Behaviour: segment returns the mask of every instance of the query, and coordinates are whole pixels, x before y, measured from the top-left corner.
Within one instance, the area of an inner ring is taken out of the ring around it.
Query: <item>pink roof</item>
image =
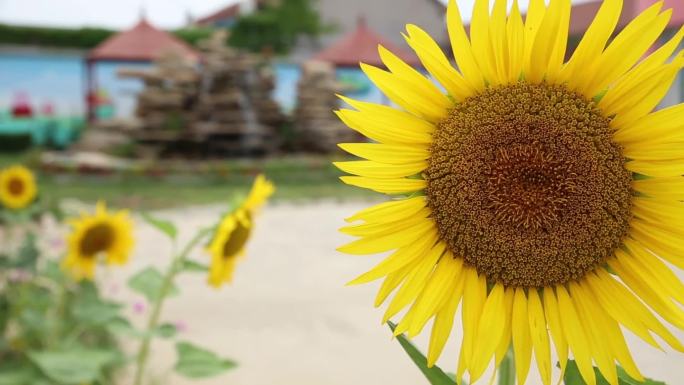
[[[143,18],[138,24],[131,29],[117,34],[109,38],[90,51],[88,55],[88,60],[95,61],[153,61],[168,52],[174,52],[186,58],[193,60],[199,60],[200,56],[193,48],[184,42],[168,33],[154,27]]]
[[[316,54],[313,59],[321,61],[329,62],[338,67],[357,67],[360,62],[380,67],[384,67],[378,53],[378,45],[382,45],[406,62],[412,66],[421,66],[420,62],[416,56],[384,39],[368,27],[364,18],[359,18],[356,29],[329,47]]]
[[[229,19],[235,18],[239,15],[240,11],[240,4],[232,4],[221,9],[207,16],[200,18],[196,20],[196,24],[201,25],[205,25],[224,20]]]
[[[570,25],[570,35],[576,35],[583,34],[592,22],[601,5],[602,1],[596,0],[595,1],[574,5],[573,4]],[[640,13],[647,8],[655,3],[658,0],[625,0],[618,27],[621,28],[625,26]],[[678,27],[684,24],[684,3],[680,0],[665,0],[663,9],[673,8],[673,16],[669,24],[670,27]]]

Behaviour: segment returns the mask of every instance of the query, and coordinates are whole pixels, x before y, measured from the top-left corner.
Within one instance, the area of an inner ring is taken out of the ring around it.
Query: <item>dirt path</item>
[[[415,385],[427,383],[391,337],[386,327],[380,325],[381,311],[371,307],[378,285],[344,287],[345,283],[379,261],[380,257],[345,256],[335,251],[335,247],[345,243],[345,237],[335,230],[343,224],[342,218],[368,205],[364,203],[331,203],[268,206],[258,219],[256,231],[248,249],[248,258],[238,267],[234,284],[218,291],[208,288],[204,275],[190,274],[180,278],[181,296],[168,301],[163,317],[164,321],[180,323],[185,329],[178,338],[196,342],[239,362],[240,366],[226,375],[192,384],[271,385]],[[166,240],[147,225],[140,224],[137,229],[139,242],[132,263],[122,269],[111,272],[107,279],[121,297],[131,303],[142,300],[124,287],[126,278],[146,265],[164,265],[170,248]],[[672,384],[681,383],[681,367],[684,355],[669,352],[664,354],[630,337],[638,363],[645,374]],[[159,212],[158,216],[178,222],[182,239],[188,239],[195,230],[217,220],[221,207],[202,207]],[[170,373],[174,360],[173,344],[162,342],[153,346],[152,366],[160,384],[182,385],[192,383]],[[440,364],[447,371],[455,371],[458,346],[455,337],[449,344]],[[427,334],[416,341],[425,351]],[[527,384],[540,384],[534,372]],[[206,258],[199,249],[194,258]],[[133,315],[141,323],[144,315]],[[684,332],[677,336],[684,340]]]

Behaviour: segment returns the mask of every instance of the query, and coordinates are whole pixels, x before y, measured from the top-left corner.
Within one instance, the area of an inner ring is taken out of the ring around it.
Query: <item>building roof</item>
[[[208,25],[228,19],[232,19],[237,17],[240,13],[240,3],[227,6],[211,14],[201,18],[197,19],[195,22],[196,25]]]
[[[143,17],[138,24],[131,29],[119,33],[109,38],[90,51],[87,57],[89,61],[152,61],[157,59],[165,53],[173,52],[191,60],[200,60],[200,55],[192,47],[179,39],[164,31],[158,29],[153,26]]]
[[[413,66],[421,66],[420,62],[416,56],[409,52],[395,45],[382,37],[368,27],[363,17],[359,17],[355,30],[342,37],[340,40],[314,55],[313,59],[321,61],[329,62],[338,67],[357,67],[360,62],[380,67],[384,67],[378,52],[378,46],[382,45],[407,63]]]

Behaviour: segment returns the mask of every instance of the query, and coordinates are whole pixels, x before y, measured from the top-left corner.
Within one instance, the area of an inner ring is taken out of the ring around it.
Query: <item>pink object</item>
[[[146,308],[147,307],[145,303],[141,301],[138,301],[133,304],[133,309],[134,313],[139,314],[141,314],[145,312]]]
[[[177,321],[175,324],[175,325],[177,332],[182,333],[187,332],[188,330],[188,325],[183,321]]]
[[[14,97],[12,104],[12,116],[17,118],[33,117],[33,109],[30,103],[29,98],[27,94],[23,92],[18,92]]]
[[[55,110],[54,105],[50,102],[45,102],[41,107],[41,114],[45,116],[54,116],[55,114]]]
[[[318,53],[312,58],[315,60],[329,62],[338,67],[358,67],[360,62],[384,68],[384,65],[380,59],[378,52],[378,45],[382,45],[407,63],[412,66],[421,66],[420,62],[416,56],[396,46],[392,43],[386,40],[368,27],[364,17],[359,17],[355,31],[348,34],[340,40],[329,47]]]

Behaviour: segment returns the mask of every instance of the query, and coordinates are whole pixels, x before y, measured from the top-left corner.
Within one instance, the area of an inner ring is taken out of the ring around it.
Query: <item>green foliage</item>
[[[568,363],[564,377],[564,381],[565,385],[587,385],[582,378],[577,365],[575,361],[571,360]],[[663,382],[657,381],[650,379],[646,379],[644,382],[640,382],[632,378],[625,372],[623,368],[618,366],[617,370],[619,385],[667,385]],[[594,369],[597,381],[597,385],[609,385],[609,383],[596,367]]]
[[[118,31],[100,28],[81,28],[77,29],[44,27],[24,26],[4,24],[0,24],[0,44],[30,45],[61,48],[68,48],[89,49],[93,48]],[[198,41],[207,37],[211,34],[211,30],[203,28],[188,28],[186,29],[180,29],[172,32],[175,36],[194,46]]]
[[[154,267],[148,267],[135,275],[129,279],[128,284],[129,287],[136,292],[144,296],[150,302],[155,302],[160,296],[163,291],[164,282],[164,278],[160,272]],[[171,296],[178,295],[179,291],[173,284],[166,294]]]
[[[189,260],[184,260],[183,263],[181,267],[181,271],[190,272],[206,272],[210,269],[209,268],[208,266],[195,261]]]
[[[230,360],[220,358],[214,353],[186,342],[180,342],[176,344],[178,360],[174,368],[176,372],[188,378],[205,378],[218,375],[228,370],[235,368],[237,364]]]
[[[264,50],[270,50],[283,54],[293,48],[300,36],[307,36],[314,39],[332,28],[322,23],[320,16],[313,3],[316,0],[281,0],[277,6],[268,5],[256,12],[240,17],[234,26],[228,43],[232,46],[255,52],[260,52]]]
[[[172,239],[175,239],[177,235],[177,229],[175,225],[171,222],[163,220],[156,218],[151,215],[147,213],[142,213],[143,219],[149,224]]]
[[[117,357],[112,351],[91,349],[75,348],[75,349],[48,351],[40,351],[27,353],[30,359],[41,371],[47,378],[61,384],[77,384],[93,382],[101,378],[103,372],[107,366],[115,362]]]
[[[413,344],[406,339],[404,335],[400,335],[396,338],[404,350],[415,364],[421,371],[428,381],[433,385],[453,385],[457,383],[437,366],[429,367],[427,365],[427,359]],[[387,322],[393,333],[397,326],[391,322]]]

